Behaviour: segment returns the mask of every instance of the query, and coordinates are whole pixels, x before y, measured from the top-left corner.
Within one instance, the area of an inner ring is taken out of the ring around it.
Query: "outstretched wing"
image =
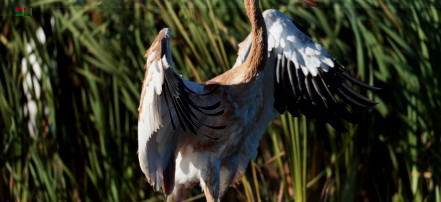
[[[372,108],[377,104],[357,92],[346,83],[346,80],[365,89],[372,90],[377,90],[377,88],[370,86],[358,80],[346,72],[344,67],[337,61],[319,44],[297,28],[289,17],[277,10],[271,9],[263,13],[268,33],[268,58],[267,62],[272,64],[266,66],[273,68],[275,72],[274,87],[274,91],[275,101],[274,106],[278,112],[283,113],[286,109],[294,116],[299,116],[299,111],[309,118],[313,118],[331,124],[337,131],[344,131],[346,130],[340,121],[338,116],[350,122],[357,123],[359,120],[344,108],[337,100],[335,94],[348,104],[361,108],[366,109]],[[235,67],[244,61],[248,54],[251,40],[249,35],[240,45],[239,54]]]
[[[170,42],[171,30],[167,28],[161,30],[153,43],[146,53],[147,62],[145,66],[146,71],[142,88],[140,104],[138,110],[139,114],[138,121],[138,155],[141,168],[146,176],[148,182],[158,191],[161,186],[166,196],[172,192],[174,185],[175,161],[175,156],[181,143],[190,135],[203,135],[210,137],[204,131],[203,127],[210,129],[222,129],[224,126],[213,126],[203,123],[207,116],[218,116],[222,114],[223,110],[218,109],[220,105],[219,101],[214,100],[212,95],[216,88],[215,86],[206,86],[185,80],[174,71],[170,48]]]

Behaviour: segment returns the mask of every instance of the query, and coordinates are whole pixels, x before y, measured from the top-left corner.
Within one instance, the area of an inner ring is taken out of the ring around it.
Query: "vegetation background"
[[[250,28],[241,0],[228,1],[218,0],[126,0],[122,1],[110,0],[44,0],[24,1],[2,0],[0,28],[0,142],[0,201],[153,201],[164,200],[163,194],[154,192],[146,182],[138,165],[137,152],[137,109],[144,72],[144,53],[160,29],[168,26],[173,30],[172,51],[177,71],[190,80],[203,81],[227,70],[235,61],[238,43],[246,37]],[[364,122],[358,125],[347,124],[348,133],[337,133],[329,126],[302,117],[294,118],[286,114],[273,121],[261,142],[257,159],[249,164],[246,174],[236,188],[231,188],[225,197],[225,201],[316,201],[323,199],[334,201],[441,201],[441,93],[440,88],[441,68],[441,2],[436,0],[316,0],[322,8],[312,8],[293,0],[276,1],[260,0],[263,9],[276,8],[286,13],[346,66],[349,72],[367,83],[382,88],[379,92],[362,92],[379,103],[372,111],[353,110]],[[16,7],[32,8],[32,17],[15,17]],[[189,196],[189,200],[203,200],[200,188],[195,188]]]

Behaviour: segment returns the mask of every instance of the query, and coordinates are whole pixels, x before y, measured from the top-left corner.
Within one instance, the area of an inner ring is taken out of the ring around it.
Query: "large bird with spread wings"
[[[354,91],[346,82],[371,90],[377,89],[359,81],[347,73],[342,65],[338,62],[319,44],[299,30],[286,15],[276,10],[267,10],[262,13],[256,0],[244,0],[246,11],[252,26],[251,34],[239,45],[238,59],[232,69],[208,81],[201,83],[195,83],[184,79],[174,70],[170,44],[171,30],[167,28],[161,30],[145,55],[147,59],[139,109],[138,132],[138,153],[140,166],[148,181],[157,192],[161,188],[169,201],[181,201],[194,186],[200,184],[208,201],[219,201],[229,186],[238,181],[250,160],[256,158],[258,143],[270,121],[287,110],[295,117],[302,113],[308,117],[329,123],[338,131],[346,130],[339,120],[343,119],[352,122],[358,122],[356,118],[337,101],[336,95],[346,103],[362,108],[369,109],[374,107],[376,103]],[[309,0],[302,2],[313,4]]]

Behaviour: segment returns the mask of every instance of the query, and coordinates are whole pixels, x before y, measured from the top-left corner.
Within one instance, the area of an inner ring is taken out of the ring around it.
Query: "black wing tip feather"
[[[193,102],[190,98],[190,94],[195,94],[201,96],[206,96],[214,93],[217,89],[217,87],[213,87],[208,93],[203,94],[199,94],[193,91],[185,85],[181,77],[180,77],[170,68],[165,70],[165,80],[163,86],[165,90],[164,93],[166,104],[169,111],[170,120],[171,120],[173,128],[176,130],[176,125],[172,116],[171,112],[172,108],[176,111],[178,122],[184,131],[188,129],[195,135],[200,134],[212,139],[217,140],[220,138],[210,136],[201,130],[201,126],[204,126],[208,128],[217,130],[221,130],[225,128],[225,126],[215,126],[209,125],[205,123],[195,115],[193,110],[197,111],[204,115],[209,116],[219,116],[223,114],[225,110],[220,110],[213,112],[206,112],[211,111],[218,109],[220,106],[220,102],[211,105],[205,106],[200,106]]]
[[[363,88],[367,90],[376,91],[383,89],[381,88],[372,86],[363,82],[356,78],[352,75],[348,73],[342,64],[337,61],[338,60],[333,59],[334,64],[336,64],[335,70],[336,69],[338,74],[342,77],[357,85],[358,86]]]
[[[363,109],[373,109],[378,103],[364,96],[357,92],[351,87],[344,82],[348,81],[364,89],[374,91],[382,89],[371,86],[357,79],[348,73],[341,64],[334,60],[336,67],[330,68],[327,73],[320,68],[317,76],[313,76],[309,74],[305,76],[300,68],[295,68],[293,63],[283,56],[281,60],[275,59],[276,66],[275,71],[276,78],[274,86],[275,88],[274,92],[275,100],[274,107],[278,112],[283,113],[287,110],[294,116],[299,116],[299,111],[308,118],[315,119],[321,122],[329,123],[337,132],[346,132],[347,130],[341,122],[340,119],[353,123],[361,123],[360,119],[346,109],[334,96],[336,94],[347,104]],[[298,79],[293,79],[294,76]],[[293,71],[293,68],[297,69]]]

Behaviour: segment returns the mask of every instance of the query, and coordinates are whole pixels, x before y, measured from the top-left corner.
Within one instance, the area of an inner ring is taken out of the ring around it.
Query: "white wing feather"
[[[293,62],[296,68],[301,68],[306,77],[309,74],[315,77],[318,73],[318,68],[322,68],[326,73],[329,69],[329,67],[334,67],[333,57],[319,44],[299,30],[291,20],[289,17],[277,10],[271,9],[263,13],[267,27],[268,33],[268,51],[274,51],[279,59],[284,56]]]
[[[157,135],[155,140],[158,144],[159,148],[149,148],[147,142],[149,142],[153,134],[157,132],[163,125],[163,114],[166,115],[161,104],[163,98],[161,98],[162,90],[162,86],[164,82],[164,68],[162,61],[155,60],[156,56],[156,51],[154,51],[147,57],[147,65],[148,67],[143,85],[139,110],[138,133],[138,151],[139,159],[142,171],[146,174],[147,180],[153,184],[156,191],[162,186],[162,181],[160,178],[162,171],[168,162],[164,159],[161,159],[161,154],[165,154],[164,147],[165,141],[161,140],[168,137],[167,132],[163,135]],[[157,155],[153,161],[151,159],[153,154]],[[155,162],[156,165],[149,164],[149,162]],[[149,155],[150,161],[148,160],[147,155]]]
[[[334,67],[333,57],[319,44],[298,29],[288,16],[277,10],[273,9],[268,9],[263,14],[267,28],[268,35],[268,58],[272,52],[280,59],[284,56],[293,62],[297,70],[300,68],[306,77],[309,73],[313,76],[317,76],[319,68],[322,68],[326,73],[329,69],[329,67]],[[251,44],[251,35],[249,35],[244,41],[239,44],[239,48],[238,57],[233,67],[234,68],[243,63],[248,55]]]

